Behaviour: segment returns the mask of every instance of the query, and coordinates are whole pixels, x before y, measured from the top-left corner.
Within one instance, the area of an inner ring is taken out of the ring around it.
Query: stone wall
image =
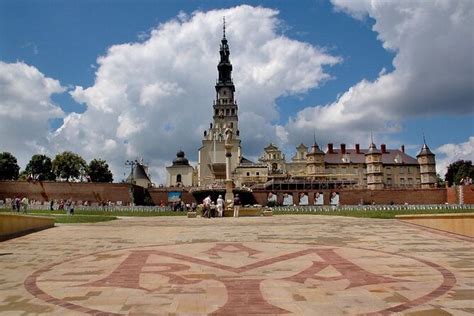
[[[110,183],[79,183],[36,181],[0,181],[0,200],[4,200],[8,198],[21,197],[25,196],[32,200],[43,202],[53,200],[64,200],[71,199],[75,201],[87,201],[90,203],[97,203],[110,201],[114,202],[121,201],[124,205],[131,203],[130,189],[130,185],[121,183],[120,184]]]
[[[447,191],[444,187],[439,189],[421,189],[399,190],[338,190],[340,198],[340,204],[349,205],[356,205],[362,202],[365,204],[389,204],[393,202],[395,204],[444,204],[447,200]],[[303,191],[301,190],[297,192],[293,191],[289,191],[293,196],[294,205],[299,203],[299,192],[304,192],[308,194],[309,204],[314,204],[314,197],[316,192],[323,192],[324,196],[324,204],[329,205],[329,198],[332,190]],[[256,199],[259,204],[265,205],[267,200],[267,196],[270,191],[263,190],[253,193]],[[283,199],[283,192],[277,192],[277,199],[278,203],[282,203]]]

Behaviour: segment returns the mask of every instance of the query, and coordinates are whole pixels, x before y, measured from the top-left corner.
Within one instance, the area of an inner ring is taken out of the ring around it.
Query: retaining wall
[[[474,214],[470,213],[461,213],[459,214],[441,214],[419,215],[400,215],[396,216],[397,219],[409,223],[427,227],[449,232],[470,237],[474,237]]]
[[[30,233],[53,227],[54,227],[54,218],[43,217],[13,214],[0,214],[0,241],[1,241],[21,236]]]

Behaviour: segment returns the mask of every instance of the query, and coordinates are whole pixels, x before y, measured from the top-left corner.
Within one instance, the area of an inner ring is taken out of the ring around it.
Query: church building
[[[242,157],[241,142],[238,121],[238,105],[235,98],[235,88],[232,78],[232,65],[230,61],[230,51],[225,32],[225,20],[220,47],[220,60],[217,66],[218,78],[215,87],[215,98],[212,104],[213,121],[209,124],[209,128],[203,132],[202,144],[198,152],[198,164],[195,170],[190,164],[182,151],[178,152],[177,157],[167,169],[168,173],[167,186],[190,186],[209,187],[224,186],[226,175],[226,154],[230,159],[230,171],[234,184],[239,187],[252,187],[256,189],[272,189],[276,185],[280,188],[301,184],[313,189],[323,189],[348,187],[374,190],[388,188],[431,188],[436,186],[435,156],[429,149],[425,142],[419,154],[414,158],[405,153],[404,145],[399,149],[389,149],[382,143],[379,150],[372,141],[367,149],[362,149],[358,143],[352,148],[347,148],[345,144],[341,144],[339,149],[334,148],[333,144],[328,144],[326,151],[322,150],[316,142],[309,148],[302,143],[296,147],[295,155],[288,162],[278,147],[272,144],[264,148],[264,153],[256,163]],[[231,145],[230,151],[226,153],[226,148]]]

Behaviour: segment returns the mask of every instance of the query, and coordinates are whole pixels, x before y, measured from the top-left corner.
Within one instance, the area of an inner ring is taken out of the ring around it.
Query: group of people
[[[209,218],[214,217],[223,217],[224,213],[225,206],[225,202],[221,195],[219,195],[216,201],[212,201],[211,197],[209,194],[203,201],[203,217]],[[234,217],[239,217],[239,212],[241,204],[240,198],[238,194],[236,194],[233,201],[232,205],[234,213],[233,214]]]
[[[11,206],[13,211],[19,212],[23,210],[24,213],[27,213],[27,211],[29,204],[29,200],[25,195],[24,197],[20,199],[18,196],[11,200]]]

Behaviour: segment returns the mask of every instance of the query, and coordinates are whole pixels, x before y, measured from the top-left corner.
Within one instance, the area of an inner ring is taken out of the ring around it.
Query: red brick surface
[[[474,204],[474,185],[469,185],[471,186],[462,186],[463,194],[464,204]]]
[[[125,204],[129,204],[131,199],[129,188],[130,184],[98,183],[78,183],[56,182],[47,182],[7,181],[0,181],[0,199],[3,200],[10,198],[26,196],[31,200],[35,200],[43,202],[52,200],[71,199],[75,201],[89,201],[90,203],[111,201],[114,202],[121,201]]]

